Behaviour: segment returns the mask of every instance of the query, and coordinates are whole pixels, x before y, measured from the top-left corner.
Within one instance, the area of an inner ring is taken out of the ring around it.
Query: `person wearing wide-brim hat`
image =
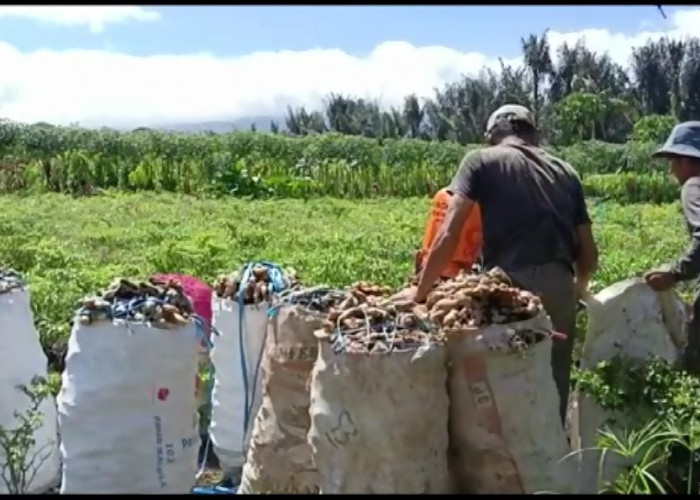
[[[663,147],[652,154],[652,158],[661,158],[669,160],[671,171],[681,185],[681,200],[688,230],[692,239],[692,247],[668,270],[654,270],[646,273],[645,280],[650,287],[657,291],[668,290],[680,282],[688,281],[700,277],[700,121],[687,121],[675,126]],[[700,292],[696,292],[693,307],[693,315],[687,327],[688,339],[684,362],[685,368],[696,373],[700,372],[700,300]]]
[[[587,294],[589,281],[597,265],[597,251],[580,179],[572,166],[539,148],[539,134],[531,112],[525,106],[508,104],[494,111],[486,123],[485,137],[489,147],[468,152],[463,159],[448,189],[452,194],[447,211],[420,275],[418,285],[412,297],[416,302],[422,302],[457,248],[464,223],[478,204],[481,213],[483,238],[482,251],[483,266],[486,270],[498,267],[505,271],[517,286],[541,294],[543,305],[557,331],[566,335],[566,339],[552,342],[552,373],[560,398],[559,412],[563,424],[567,407],[574,340],[577,297]]]

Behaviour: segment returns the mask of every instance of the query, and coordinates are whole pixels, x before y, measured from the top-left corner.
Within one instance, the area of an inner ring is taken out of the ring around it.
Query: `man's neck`
[[[503,145],[505,146],[509,145],[518,146],[530,146],[532,145],[521,138],[513,135],[514,136],[509,136],[502,139],[499,143],[499,145]]]

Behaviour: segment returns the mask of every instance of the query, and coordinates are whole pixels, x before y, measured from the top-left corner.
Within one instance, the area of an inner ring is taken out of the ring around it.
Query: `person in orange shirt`
[[[482,226],[481,213],[478,205],[475,205],[463,226],[458,245],[450,261],[440,274],[441,278],[453,278],[462,270],[471,268],[479,260],[482,242]],[[443,188],[434,196],[429,217],[423,237],[422,248],[415,254],[415,274],[418,275],[425,265],[429,254],[446,214],[452,194],[447,188]]]

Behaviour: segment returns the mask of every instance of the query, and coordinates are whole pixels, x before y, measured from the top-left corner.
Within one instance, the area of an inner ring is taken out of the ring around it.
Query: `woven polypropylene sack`
[[[61,493],[125,494],[130,493],[150,494],[189,493],[195,482],[199,444],[197,409],[194,384],[197,368],[197,357],[199,340],[194,322],[175,329],[157,329],[144,324],[129,324],[116,319],[85,326],[77,320],[70,336],[61,390],[58,398],[59,424],[62,439],[63,477]]]
[[[445,349],[438,346],[425,346],[417,350],[393,351],[385,354],[337,353],[323,340],[312,372],[310,409],[311,423],[309,438],[319,476],[321,494],[450,493],[451,486],[447,462],[448,435],[447,431],[449,403],[446,388]]]
[[[238,492],[243,494],[254,493],[318,493],[318,475],[313,462],[313,453],[306,437],[310,426],[309,407],[310,401],[309,380],[318,349],[314,331],[322,326],[322,316],[301,306],[283,305],[269,323],[265,352],[262,363],[263,379],[263,396],[261,406],[253,425],[251,441]]]
[[[656,293],[641,280],[634,279],[617,283],[601,291],[588,301],[589,321],[581,359],[581,369],[594,369],[598,362],[611,359],[617,355],[634,360],[646,360],[656,357],[671,362],[678,361],[685,339],[685,307],[675,291]],[[601,476],[600,472],[600,452],[590,449],[596,446],[600,430],[608,426],[614,431],[621,431],[628,418],[623,414],[604,410],[588,395],[580,395],[578,402],[578,429],[580,434],[581,458],[581,492],[586,493],[596,493],[608,481],[613,481],[630,462],[613,453],[606,454]]]
[[[215,297],[213,301],[213,325],[219,333],[212,338],[211,358],[214,368],[214,383],[212,391],[212,410],[209,434],[216,454],[225,472],[244,466],[253,422],[260,406],[262,382],[260,367],[267,329],[269,304],[265,303],[241,307],[237,301]]]
[[[160,281],[167,281],[172,280],[180,282],[185,293],[190,299],[192,303],[194,311],[204,322],[204,332],[207,338],[201,340],[199,350],[199,372],[203,373],[209,370],[210,361],[209,354],[208,343],[211,333],[212,311],[212,301],[213,291],[209,285],[202,280],[191,275],[179,274],[158,274],[153,277]],[[196,391],[198,407],[208,406],[210,401],[210,395],[207,387],[201,384],[198,376],[196,384]]]
[[[34,325],[30,303],[29,288],[13,290],[0,296],[0,428],[10,432],[20,426],[20,420],[15,417],[15,411],[24,416],[32,405],[31,399],[18,386],[30,387],[33,377],[47,377],[47,359],[41,347],[38,333]],[[57,429],[57,413],[54,399],[50,397],[43,400],[37,409],[41,414],[40,425],[33,435],[35,444],[26,457],[26,464],[37,470],[33,478],[28,478],[24,485],[15,484],[27,493],[42,493],[58,485],[60,478],[60,460]],[[0,448],[0,472],[4,470],[7,458]],[[0,478],[0,494],[9,493],[5,483]]]
[[[559,397],[553,378],[551,364],[551,340],[547,339],[530,346],[523,352],[490,348],[507,342],[508,338],[519,330],[551,330],[551,323],[545,315],[530,320],[506,325],[490,325],[479,332],[467,335],[450,349],[451,363],[450,384],[450,437],[454,460],[451,466],[461,492],[477,494],[531,494],[541,492],[568,493],[575,492],[574,485],[576,470],[574,458],[563,460],[570,452],[559,414]]]

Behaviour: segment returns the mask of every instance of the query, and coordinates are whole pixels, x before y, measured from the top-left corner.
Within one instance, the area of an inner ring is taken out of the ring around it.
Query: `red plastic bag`
[[[205,325],[205,330],[207,337],[210,337],[210,329],[212,318],[212,306],[211,304],[213,292],[212,288],[205,282],[191,275],[177,274],[160,274],[153,277],[156,279],[166,281],[171,279],[179,281],[182,285],[185,292],[191,300],[196,314],[200,316],[204,321]]]

